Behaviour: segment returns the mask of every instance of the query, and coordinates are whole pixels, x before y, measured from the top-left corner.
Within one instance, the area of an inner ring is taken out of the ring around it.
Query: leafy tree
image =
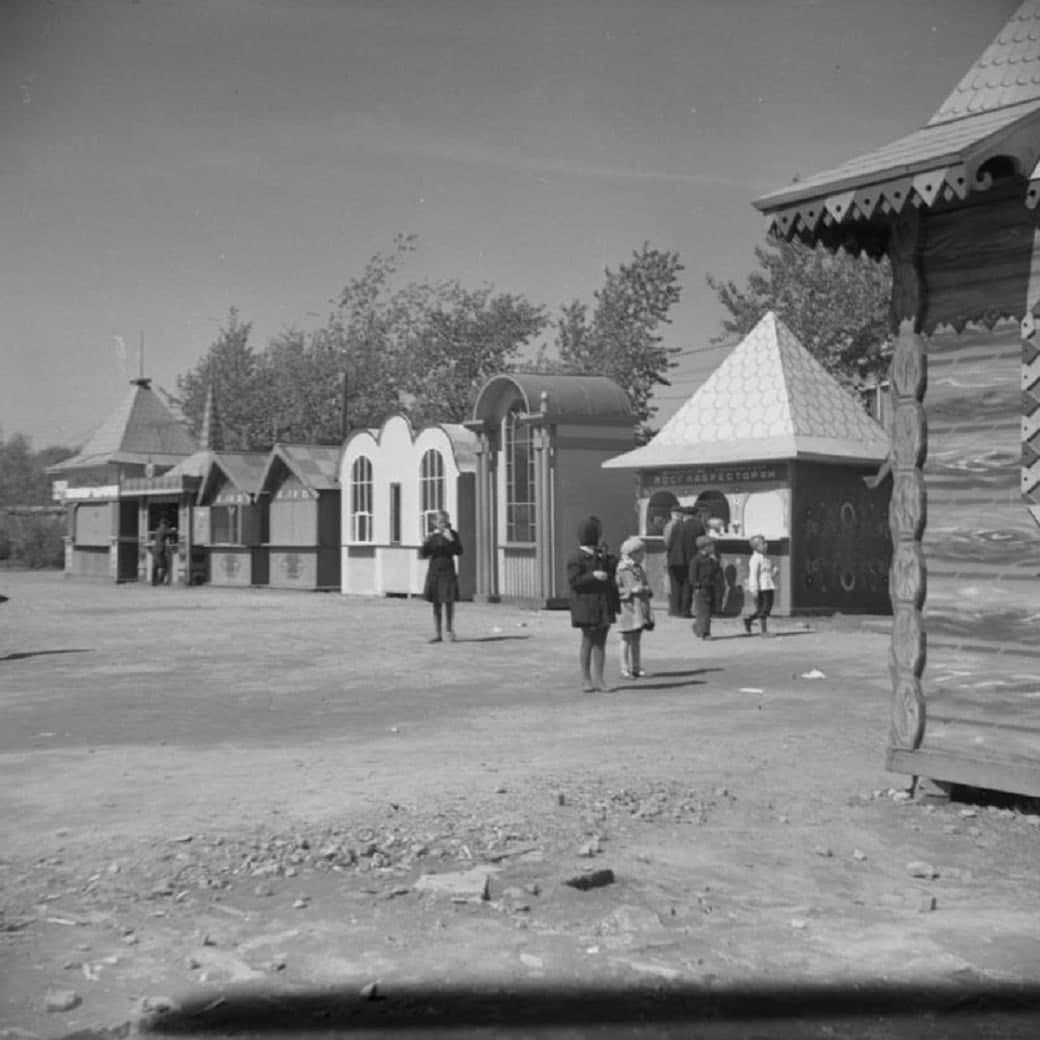
[[[388,415],[402,407],[400,385],[408,345],[412,343],[437,292],[434,286],[411,284],[396,289],[393,283],[408,257],[417,248],[414,235],[397,235],[391,253],[377,253],[369,260],[360,274],[348,281],[334,303],[335,307],[320,335],[340,362],[338,385],[347,410],[347,422],[350,428],[380,425]],[[347,390],[343,395],[343,379]]]
[[[186,418],[193,433],[197,436],[201,430],[207,392],[212,384],[216,393],[223,429],[223,447],[228,450],[246,450],[269,447],[275,438],[269,414],[269,381],[262,367],[260,358],[249,343],[253,323],[240,321],[237,308],[231,307],[226,323],[207,352],[194,368],[177,377],[177,394],[174,399]]]
[[[22,506],[49,505],[52,501],[52,479],[46,472],[47,467],[75,453],[70,448],[50,447],[34,452],[30,439],[21,433],[15,433],[5,439],[0,435],[0,506]]]
[[[309,334],[295,328],[286,330],[270,340],[261,358],[260,367],[265,412],[269,420],[272,440],[293,443],[338,443],[342,438],[342,360],[335,346],[321,330]]]
[[[394,411],[405,411],[418,426],[433,421],[457,421],[467,418],[476,389],[489,376],[510,367],[523,345],[545,327],[545,313],[519,295],[497,293],[490,287],[468,290],[457,281],[395,283],[416,241],[414,236],[398,236],[391,251],[374,255],[359,274],[346,283],[323,326],[311,332],[290,327],[271,339],[260,354],[249,345],[250,324],[241,322],[234,308],[216,341],[196,367],[178,379],[178,403],[196,431],[200,428],[209,383],[215,381],[226,447],[264,449],[275,441],[337,443],[342,439],[345,413],[350,428],[379,425]]]
[[[543,308],[534,305],[521,296],[495,292],[490,286],[468,291],[456,281],[440,286],[435,307],[427,313],[416,335],[414,347],[403,355],[401,385],[408,398],[408,411],[415,425],[422,426],[434,421],[462,422],[469,417],[476,394],[487,379],[514,366],[520,349],[545,328],[547,319]]]
[[[744,287],[708,275],[706,280],[730,315],[723,322],[724,338],[745,336],[769,309],[774,311],[825,368],[846,384],[854,384],[886,367],[880,351],[889,336],[888,311],[892,275],[887,260],[881,264],[840,251],[833,255],[822,247],[814,249],[798,242],[772,241],[755,249],[757,268],[750,274]]]
[[[18,432],[5,439],[0,434],[0,560],[11,560],[29,567],[61,566],[63,558],[64,519],[52,514],[52,479],[46,472],[47,467],[75,453],[70,449],[53,446],[34,452],[30,439]]]
[[[655,249],[645,242],[628,263],[620,265],[616,271],[606,268],[604,286],[595,293],[593,310],[577,300],[564,306],[556,323],[556,360],[543,351],[539,359],[542,368],[580,373],[606,375],[627,391],[637,423],[642,426],[644,436],[650,432],[645,426],[653,413],[651,399],[658,386],[670,386],[666,373],[675,366],[676,348],[665,346],[661,329],[670,323],[669,313],[682,296],[679,276],[684,269],[677,253]]]

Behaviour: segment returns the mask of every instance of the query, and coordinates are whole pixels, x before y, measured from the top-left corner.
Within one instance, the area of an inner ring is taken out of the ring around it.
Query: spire
[[[214,385],[211,381],[208,388],[205,402],[200,435],[200,450],[209,451],[219,451],[223,449],[222,429],[219,415],[217,409]]]

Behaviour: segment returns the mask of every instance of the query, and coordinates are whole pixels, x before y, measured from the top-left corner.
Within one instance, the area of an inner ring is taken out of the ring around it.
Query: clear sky
[[[552,309],[575,297],[590,302],[607,266],[616,267],[644,242],[679,252],[685,265],[683,297],[667,339],[684,351],[672,388],[661,394],[659,419],[669,416],[721,358],[709,342],[720,330],[721,308],[704,282],[707,273],[743,281],[765,227],[751,199],[914,130],[927,120],[1018,5],[1018,0],[49,0],[0,0],[0,430],[30,434],[36,446],[80,443],[124,396],[143,329],[147,375],[167,388],[204,353],[232,304],[252,323],[257,347],[286,325],[319,325],[334,294],[400,231],[420,236],[405,279],[453,277],[523,295]]]

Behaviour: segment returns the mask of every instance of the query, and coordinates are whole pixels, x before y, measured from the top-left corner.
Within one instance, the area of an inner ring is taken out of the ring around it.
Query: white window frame
[[[435,448],[429,448],[423,455],[420,461],[420,538],[425,538],[434,528],[437,514],[446,508],[445,503],[446,486],[445,479],[445,466],[443,453]]]
[[[350,484],[351,506],[351,520],[350,529],[352,542],[368,544],[374,542],[373,507],[373,473],[371,459],[365,455],[358,455],[352,463]]]
[[[505,417],[503,432],[503,453],[505,462],[506,544],[533,545],[537,537],[537,518],[536,465],[533,432],[530,425],[519,420],[524,410],[518,401]],[[527,497],[522,500],[517,497],[517,447],[526,447],[525,480]],[[519,512],[524,512],[528,518],[524,524],[517,519]],[[518,538],[518,533],[530,536]]]

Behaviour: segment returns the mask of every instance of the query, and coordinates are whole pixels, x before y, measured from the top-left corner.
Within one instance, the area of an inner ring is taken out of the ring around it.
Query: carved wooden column
[[[927,352],[920,331],[924,302],[918,264],[919,212],[908,205],[893,225],[889,249],[893,272],[891,323],[897,335],[890,371],[894,408],[890,435],[889,458],[893,479],[890,518],[893,552],[890,579],[893,620],[890,654],[892,690],[890,743],[893,748],[911,750],[921,746],[927,717],[921,678],[926,664],[926,635],[922,614],[926,593],[926,569],[922,541],[927,519],[927,497],[923,469],[927,454],[927,425],[924,401],[927,384]]]
[[[1022,349],[1021,372],[1021,492],[1027,508],[1036,522],[1040,525],[1040,274],[1036,260],[1040,246],[1040,229],[1033,229],[1034,245],[1033,256],[1027,289],[1026,312],[1021,324]]]
[[[489,579],[486,562],[489,515],[488,494],[488,439],[484,429],[477,429],[475,488],[475,506],[474,545],[473,549],[475,556],[475,592],[477,597],[486,597],[489,592]]]

